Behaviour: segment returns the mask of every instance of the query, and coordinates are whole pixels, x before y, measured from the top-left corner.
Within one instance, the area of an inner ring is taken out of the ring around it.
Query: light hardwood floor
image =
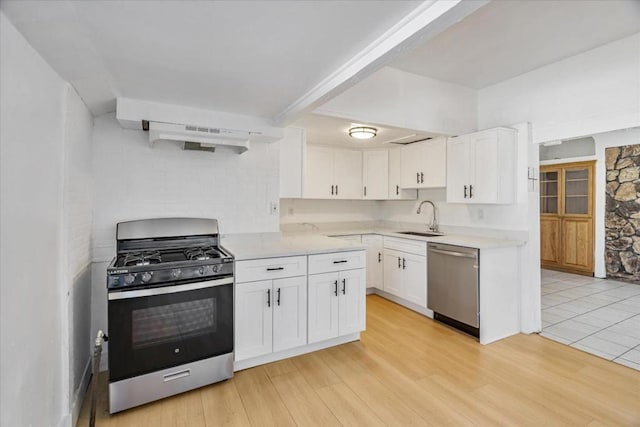
[[[263,426],[358,425],[366,426],[385,425],[395,426],[412,424],[421,426],[464,425],[542,425],[640,426],[640,372],[605,360],[536,335],[519,335],[485,346],[464,335],[377,296],[367,296],[367,331],[362,334],[361,341],[238,372],[233,379],[109,416],[107,409],[106,376],[100,376],[97,426],[137,426],[141,427],[247,425]],[[77,426],[88,426],[88,393]]]

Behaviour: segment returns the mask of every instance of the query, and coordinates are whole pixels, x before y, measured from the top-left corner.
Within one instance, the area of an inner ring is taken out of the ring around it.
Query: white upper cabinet
[[[358,199],[362,197],[362,152],[357,150],[337,149],[333,149],[334,159],[334,176],[336,197],[340,199]]]
[[[438,137],[433,139],[406,145],[401,148],[401,187],[406,188],[432,188],[445,187],[447,178],[446,169],[446,159],[447,155],[446,148],[446,137]]]
[[[515,174],[517,157],[517,131],[509,128],[495,128],[471,134],[450,138],[447,143],[447,203],[499,204],[508,204],[515,202],[516,178]]]
[[[383,150],[371,150],[363,152],[363,198],[377,200],[387,199],[389,194],[389,151],[385,149]]]
[[[313,145],[307,145],[304,179],[304,198],[337,199],[360,199],[362,195],[362,155],[360,151]]]
[[[306,165],[304,177],[304,198],[335,198],[335,185],[333,177],[333,149],[329,147],[308,145],[306,156]]]
[[[417,200],[417,191],[403,189],[401,180],[402,178],[401,169],[401,148],[397,147],[389,150],[389,167],[388,199],[393,200]]]

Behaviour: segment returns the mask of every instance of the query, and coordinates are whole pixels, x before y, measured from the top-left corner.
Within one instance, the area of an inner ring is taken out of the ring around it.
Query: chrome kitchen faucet
[[[428,203],[432,206],[432,218],[431,225],[428,227],[429,231],[435,232],[439,232],[437,218],[437,210],[435,205],[432,201],[428,200],[423,200],[419,205],[416,213],[419,214],[421,213],[421,209],[423,205],[423,204]]]

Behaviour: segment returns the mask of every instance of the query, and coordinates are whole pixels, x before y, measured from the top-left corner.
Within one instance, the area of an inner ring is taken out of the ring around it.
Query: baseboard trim
[[[253,358],[234,362],[234,371],[238,371],[265,364],[300,355],[331,347],[350,342],[357,341],[360,339],[360,332],[351,334],[295,348],[260,356]]]
[[[78,387],[74,392],[73,399],[70,412],[71,412],[71,416],[72,426],[76,425],[86,394],[87,394],[89,382],[91,378],[92,370],[92,358],[90,357],[85,367],[83,375],[80,383]]]
[[[379,289],[375,288],[367,288],[367,294],[375,294],[400,305],[404,307],[433,319],[434,315],[432,310],[420,306],[416,304],[401,298]]]

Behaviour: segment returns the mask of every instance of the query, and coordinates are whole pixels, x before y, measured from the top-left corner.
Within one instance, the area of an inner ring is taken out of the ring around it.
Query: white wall
[[[173,217],[177,216],[218,218],[221,233],[277,232],[279,228],[279,215],[270,213],[270,202],[279,203],[279,143],[252,143],[250,150],[243,154],[184,151],[175,143],[158,142],[151,146],[146,132],[122,128],[113,113],[95,118],[93,137],[94,206],[93,239],[92,330],[106,329],[106,266],[115,254],[116,223],[123,221],[157,217]]]
[[[75,425],[82,403],[87,383],[90,377],[93,342],[92,337],[96,334],[91,329],[91,243],[93,202],[93,188],[91,144],[93,121],[91,113],[72,87],[68,85],[65,100],[66,107],[65,118],[63,227],[66,262],[66,273],[65,280],[66,290],[63,294],[64,304],[68,309],[67,317],[69,336],[66,346],[69,350],[69,381],[71,416],[73,425]]]
[[[86,299],[86,290],[77,279],[89,260],[85,254],[88,230],[85,216],[89,202],[83,199],[86,192],[81,185],[70,185],[67,192],[65,183],[84,178],[85,173],[76,173],[75,168],[87,160],[88,130],[91,126],[90,117],[74,90],[58,76],[17,31],[0,10],[0,197],[0,284],[0,341],[0,393],[1,399],[0,424],[4,426],[55,426],[72,424],[73,387],[80,382],[77,377],[87,363],[87,356],[86,327],[86,307],[76,310]],[[71,330],[73,321],[85,322],[81,327]],[[68,248],[74,248],[68,257]]]
[[[468,133],[477,130],[477,98],[475,90],[461,86],[417,75],[389,67],[386,67],[334,98],[314,111],[316,113],[345,118],[374,124],[393,126],[446,135],[454,135]]]
[[[595,193],[594,216],[594,226],[595,230],[594,239],[594,276],[602,278],[606,277],[605,252],[605,231],[606,175],[605,148],[612,147],[640,144],[640,128],[633,129],[623,130],[594,135],[596,160],[595,171]]]
[[[546,66],[514,78],[483,89],[478,92],[478,124],[480,129],[512,123],[527,121],[532,122],[534,143],[585,136],[640,125],[640,33],[592,50]]]

